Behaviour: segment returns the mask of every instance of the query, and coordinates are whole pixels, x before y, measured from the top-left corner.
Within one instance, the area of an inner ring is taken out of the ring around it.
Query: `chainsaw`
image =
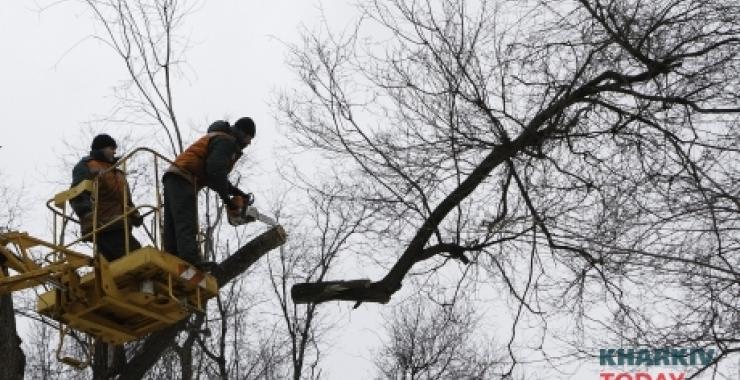
[[[257,220],[262,222],[271,226],[277,226],[277,222],[272,218],[259,212],[257,208],[251,205],[253,201],[252,197],[247,198],[241,195],[235,195],[231,200],[232,208],[226,207],[228,223],[233,226],[243,225]]]

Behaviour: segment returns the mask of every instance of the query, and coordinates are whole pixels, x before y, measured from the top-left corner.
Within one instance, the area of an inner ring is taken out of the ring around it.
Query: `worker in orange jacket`
[[[208,187],[217,193],[228,208],[233,209],[231,195],[241,195],[253,201],[253,195],[244,193],[228,181],[228,175],[242,154],[242,150],[250,144],[255,135],[256,128],[252,118],[244,117],[236,121],[233,126],[225,121],[217,121],[210,126],[206,135],[200,138],[179,155],[163,175],[164,211],[164,250],[200,268],[202,263],[196,239],[198,229],[197,212],[197,192],[204,187]]]
[[[72,186],[75,186],[84,180],[96,180],[98,185],[97,196],[86,191],[69,201],[80,221],[81,231],[85,241],[92,241],[94,210],[97,214],[97,231],[95,238],[97,242],[97,249],[109,262],[122,257],[126,252],[126,232],[124,228],[126,224],[128,229],[129,252],[138,249],[142,246],[131,234],[132,226],[142,226],[143,220],[137,210],[130,214],[127,223],[121,217],[123,213],[135,208],[131,198],[131,194],[124,173],[118,169],[110,169],[119,159],[115,157],[117,146],[115,140],[107,134],[98,134],[92,141],[90,154],[79,161],[74,167]]]

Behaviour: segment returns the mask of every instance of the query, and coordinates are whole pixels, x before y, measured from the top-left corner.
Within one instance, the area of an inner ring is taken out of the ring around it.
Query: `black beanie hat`
[[[254,138],[256,131],[255,122],[249,117],[242,117],[235,122],[234,127],[238,129],[244,133],[252,138]]]
[[[106,147],[112,147],[117,148],[117,144],[113,138],[107,134],[100,134],[95,136],[93,140],[91,145],[91,149],[94,150],[102,149]]]

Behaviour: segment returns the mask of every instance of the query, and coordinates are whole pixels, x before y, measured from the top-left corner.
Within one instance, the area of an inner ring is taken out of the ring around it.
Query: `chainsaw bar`
[[[277,222],[272,218],[259,212],[256,208],[252,206],[248,206],[245,214],[254,218],[255,219],[260,221],[271,226],[277,226]]]

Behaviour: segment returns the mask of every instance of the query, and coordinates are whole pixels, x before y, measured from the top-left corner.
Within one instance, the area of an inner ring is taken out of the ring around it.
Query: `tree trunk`
[[[93,375],[93,380],[107,380],[108,378],[109,359],[108,348],[108,344],[104,343],[101,341],[96,341],[94,345],[94,350],[92,367]]]
[[[10,294],[0,295],[0,379],[15,380],[21,380],[24,378],[25,356],[21,348],[21,340],[18,335],[16,329],[15,318],[12,297]]]
[[[180,359],[181,373],[181,380],[192,380],[193,376],[193,365],[192,348],[192,344],[193,340],[191,340],[190,344],[186,344],[186,345],[177,349],[177,352]]]

